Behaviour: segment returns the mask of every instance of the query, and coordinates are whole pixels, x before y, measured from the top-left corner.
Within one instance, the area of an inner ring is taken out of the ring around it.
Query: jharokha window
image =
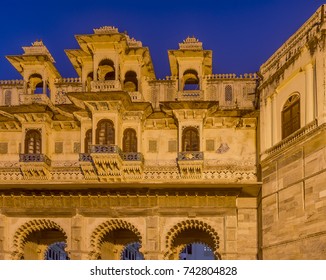
[[[28,130],[25,137],[25,153],[28,154],[41,154],[41,146],[42,142],[41,139],[41,135],[40,131],[36,130]]]
[[[300,128],[300,99],[299,95],[296,94],[289,97],[284,106],[282,112],[282,139],[286,138],[288,136]]]
[[[115,134],[114,125],[112,121],[110,120],[100,120],[97,126],[96,133],[96,144],[103,145],[111,145],[115,144]]]
[[[126,152],[137,152],[137,142],[136,131],[133,129],[129,128],[124,131],[123,142],[123,151]]]
[[[183,130],[182,139],[182,150],[185,151],[199,151],[200,144],[199,139],[199,134],[197,129],[193,127],[188,127]]]
[[[90,153],[90,147],[92,144],[92,130],[90,129],[86,131],[84,143],[85,149],[85,153]]]

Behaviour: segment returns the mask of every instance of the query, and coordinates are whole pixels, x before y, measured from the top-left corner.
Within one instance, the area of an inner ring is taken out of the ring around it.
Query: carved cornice
[[[321,21],[324,16],[320,13],[324,12],[323,7],[320,7],[304,24],[301,28],[285,42],[260,68],[260,72],[264,77],[265,79],[271,76],[277,72],[284,65],[299,55],[301,51],[312,38],[318,34],[321,25]]]

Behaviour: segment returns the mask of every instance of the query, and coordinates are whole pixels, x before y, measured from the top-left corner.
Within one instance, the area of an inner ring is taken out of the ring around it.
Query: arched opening
[[[42,152],[42,147],[41,132],[37,130],[33,129],[34,130],[29,130],[26,132],[25,139],[25,153],[28,154],[41,154]]]
[[[44,90],[44,82],[42,76],[39,74],[33,74],[29,77],[28,82],[28,88],[31,93],[38,94],[47,94],[49,97],[50,92],[48,87],[46,83],[45,85],[46,87]]]
[[[282,139],[283,139],[290,135],[299,129],[300,129],[300,98],[299,94],[295,94],[290,96],[286,102],[283,107],[282,114]]]
[[[196,71],[192,69],[188,69],[190,70],[186,70],[183,75],[183,79],[184,83],[183,90],[199,90],[200,88],[199,83],[199,79],[197,71]]]
[[[13,259],[36,260],[59,259],[69,259],[66,251],[65,250],[67,242],[67,237],[65,233],[60,226],[49,220],[33,220],[22,225],[17,231],[14,236],[14,245],[15,249],[13,253]]]
[[[121,259],[124,250],[131,250],[130,244],[138,243],[137,251],[139,250],[140,246],[139,240],[138,239],[135,233],[128,229],[116,229],[106,233],[102,240],[100,252],[101,252],[101,259],[110,260],[114,260]]]
[[[126,71],[124,82],[124,90],[129,92],[133,92],[138,91],[138,85],[137,74],[133,71],[128,71],[127,73]]]
[[[194,242],[195,243],[190,243],[185,245],[181,251],[179,255],[179,259],[182,260],[214,260],[216,259],[213,252],[212,248],[208,245],[207,244]]]
[[[92,129],[88,129],[86,132],[84,142],[84,147],[85,153],[90,153],[91,149],[92,141]]]
[[[110,120],[102,120],[98,122],[96,132],[96,144],[103,145],[111,145],[115,144],[115,131],[113,122]]]
[[[98,70],[98,80],[102,81],[105,80],[115,80],[115,69],[113,61],[109,59],[104,59],[99,63]]]
[[[127,244],[122,251],[120,259],[123,260],[144,260],[144,258],[143,254],[139,251],[140,247],[141,247],[139,242],[132,242],[134,243]]]
[[[182,151],[199,151],[200,149],[200,141],[198,129],[194,127],[188,127],[184,129],[182,135]]]
[[[136,131],[133,129],[129,128],[124,131],[123,142],[123,152],[137,152],[137,140]]]
[[[96,228],[91,237],[91,245],[93,249],[90,254],[90,259],[103,259],[112,260],[127,259],[133,257],[140,258],[142,254],[138,253],[142,243],[142,238],[138,230],[131,224],[123,220],[110,220],[103,223]],[[128,252],[132,252],[137,255],[128,254]],[[129,256],[128,258],[123,255],[124,254]]]
[[[164,255],[165,259],[175,260],[180,259],[221,259],[218,252],[219,246],[219,238],[217,232],[208,224],[198,220],[187,220],[179,223],[174,226],[168,233],[166,239],[166,243],[167,249]]]

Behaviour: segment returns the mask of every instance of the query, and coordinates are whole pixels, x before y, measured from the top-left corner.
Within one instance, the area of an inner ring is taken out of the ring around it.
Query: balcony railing
[[[143,161],[143,155],[141,153],[135,152],[125,152],[121,153],[122,160],[125,161]]]
[[[202,100],[203,100],[204,96],[203,91],[201,90],[183,90],[185,91],[180,91],[178,94],[178,99],[182,101]]]
[[[143,98],[141,98],[141,93],[137,91],[133,91],[135,92],[128,92],[130,96],[133,101],[139,101]]]
[[[22,162],[27,162],[25,163],[32,162],[43,162],[47,164],[47,165],[51,165],[51,160],[44,154],[20,154],[19,157],[19,161]]]
[[[41,104],[47,104],[51,101],[50,100],[46,94],[22,94],[19,96],[20,100],[20,104],[22,104],[27,105],[36,103]]]
[[[91,153],[116,153],[120,154],[121,153],[121,149],[116,145],[91,145]]]
[[[185,161],[198,160],[202,160],[204,159],[204,155],[203,152],[197,151],[187,151],[185,152],[179,152],[178,155],[178,161]]]
[[[120,81],[116,80],[106,80],[104,81],[92,81],[91,84],[91,91],[97,92],[104,91],[110,91],[121,90],[121,85]]]
[[[88,153],[80,153],[79,156],[79,161],[88,162],[92,162],[92,158],[90,154]]]

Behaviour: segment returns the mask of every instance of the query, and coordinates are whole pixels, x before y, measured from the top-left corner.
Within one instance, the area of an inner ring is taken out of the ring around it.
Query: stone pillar
[[[313,65],[310,63],[305,66],[305,124],[307,124],[313,121],[314,117],[314,104],[313,85]]]
[[[145,260],[156,260],[163,259],[163,256],[160,255],[159,248],[159,239],[161,235],[159,229],[160,228],[159,223],[159,217],[155,216],[157,217],[147,217],[146,220],[146,240],[143,240],[142,248],[140,249],[141,253],[143,253]]]
[[[277,138],[278,126],[281,127],[281,123],[278,123],[278,120],[280,120],[280,115],[279,117],[277,113],[276,100],[276,94],[273,94],[271,97],[271,133],[272,143],[270,144],[274,145],[276,144],[278,140]]]
[[[83,218],[81,215],[77,214],[76,216],[72,218],[71,235],[72,236],[68,236],[66,251],[67,252],[70,259],[75,260],[80,260],[87,259],[87,254],[85,257],[85,252],[83,255],[82,248],[82,222]]]
[[[227,260],[233,259],[237,259],[238,258],[237,241],[237,234],[234,233],[237,231],[237,217],[232,215],[233,216],[226,216],[225,219],[225,233],[226,231],[225,240],[225,252],[226,253],[222,254],[222,259]]]
[[[265,140],[266,145],[265,148],[267,149],[271,147],[272,146],[271,139],[271,134],[272,130],[271,123],[272,114],[271,109],[271,98],[269,97],[267,97],[266,102],[265,118],[265,128],[264,126]]]

